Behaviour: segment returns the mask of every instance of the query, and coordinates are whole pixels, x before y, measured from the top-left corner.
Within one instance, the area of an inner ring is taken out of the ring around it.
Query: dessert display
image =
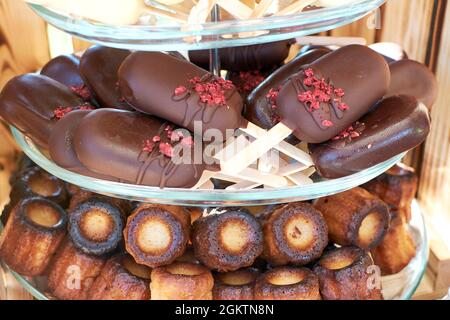
[[[373,195],[361,188],[358,187],[353,189],[339,194],[318,199],[314,202],[314,207],[322,213],[327,224],[330,238],[331,241],[342,246],[354,245],[363,249],[370,249],[378,245],[384,237],[389,225],[389,211],[387,205],[377,197]]]
[[[261,227],[256,218],[248,212],[241,210],[227,210],[219,214],[211,214],[205,217],[200,218],[194,222],[192,233],[192,242],[196,258],[208,268],[222,272],[232,271],[253,265],[254,261],[261,253],[263,249],[263,235]]]
[[[67,216],[65,211],[57,204],[44,198],[34,197],[22,199],[14,208],[6,226],[0,238],[0,255],[5,262],[15,270],[26,276],[37,276],[44,273],[64,236],[66,232]]]
[[[277,267],[266,272],[258,277],[255,284],[254,292],[256,300],[321,300],[321,296],[319,288],[319,280],[317,275],[310,270],[305,268],[283,267]]]
[[[251,268],[247,268],[234,271],[222,273],[214,274],[213,300],[254,300],[254,290],[255,282],[258,276],[258,270]]]

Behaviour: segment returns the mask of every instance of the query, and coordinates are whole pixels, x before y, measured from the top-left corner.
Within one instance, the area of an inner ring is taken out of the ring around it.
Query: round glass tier
[[[383,294],[385,300],[407,300],[411,299],[421,281],[426,269],[428,258],[428,241],[423,217],[419,206],[417,202],[413,200],[412,207],[412,219],[410,223],[410,228],[417,248],[416,255],[404,269],[397,274],[382,277],[381,282],[382,282]],[[46,283],[45,277],[32,278],[24,277],[5,266],[3,271],[5,279],[7,273],[12,274],[25,289],[37,299],[42,300],[55,299],[47,294]],[[2,275],[2,270],[0,265],[0,278]],[[4,289],[6,293],[9,288],[6,287]],[[0,222],[0,231],[3,228]]]
[[[235,20],[227,20],[219,22],[209,22],[195,26],[194,30],[186,31],[184,26],[177,24],[169,24],[166,20],[158,21],[157,25],[140,25],[124,26],[106,25],[63,15],[39,5],[30,5],[34,10],[49,23],[62,30],[88,41],[112,47],[140,50],[165,51],[206,49],[247,45],[270,42],[303,36],[329,30],[348,24],[361,18],[383,4],[386,0],[355,0],[350,4],[313,10],[291,15],[281,16],[273,16],[243,21]]]
[[[314,199],[342,192],[365,183],[383,173],[401,160],[404,154],[400,154],[380,164],[346,177],[332,180],[317,180],[312,184],[293,187],[266,189],[238,190],[197,190],[176,188],[161,188],[114,182],[92,178],[71,172],[60,167],[46,157],[30,139],[26,137],[16,129],[11,127],[14,137],[26,155],[38,165],[50,173],[63,180],[91,191],[113,197],[138,201],[153,202],[165,204],[192,206],[245,206],[275,204]]]

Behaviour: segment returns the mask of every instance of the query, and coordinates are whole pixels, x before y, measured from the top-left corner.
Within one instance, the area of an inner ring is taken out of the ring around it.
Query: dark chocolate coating
[[[295,41],[291,39],[292,40],[287,40],[269,43],[246,46],[222,48],[218,50],[222,69],[232,71],[268,70],[278,65],[282,64],[284,60],[288,57],[290,48]],[[189,58],[191,62],[205,69],[209,70],[209,50],[197,50],[189,52]]]
[[[282,123],[293,130],[294,135],[300,140],[311,143],[320,143],[332,138],[361,117],[380,99],[384,96],[389,86],[390,76],[389,68],[382,56],[365,46],[357,45],[348,45],[326,55],[304,68],[313,70],[316,77],[324,79],[336,88],[344,89],[345,94],[341,100],[349,106],[348,110],[343,111],[338,108],[338,104],[332,102],[337,97],[331,93],[331,102],[322,102],[317,110],[311,111],[308,103],[301,103],[298,97],[302,92],[314,90],[303,85],[305,74],[303,70],[290,78],[283,86],[278,94],[277,105]],[[331,121],[331,126],[324,125],[324,121]]]
[[[90,111],[77,110],[69,113],[56,123],[50,136],[49,143],[49,150],[52,160],[58,165],[73,172],[92,177],[107,180],[116,181],[119,179],[108,176],[102,175],[87,169],[79,160],[75,152],[73,144],[73,139],[74,133],[80,122]]]
[[[405,59],[407,60],[401,60],[390,64],[391,78],[390,86],[386,96],[403,95],[407,95],[414,96],[419,101],[425,104],[430,109],[436,100],[437,94],[437,81],[433,73],[424,65],[415,61]]]
[[[359,120],[363,125],[359,137],[353,138],[349,137],[330,141],[320,144],[310,144],[309,149],[315,165],[319,173],[325,178],[338,178],[358,172],[387,160],[400,153],[415,147],[424,141],[429,132],[430,126],[430,119],[427,108],[413,97],[407,96],[396,96],[383,99],[374,110]]]
[[[118,72],[119,68],[125,59],[130,53],[129,51],[95,45],[89,48],[83,55],[81,59],[79,68],[82,76],[87,85],[94,94],[94,98],[101,107],[108,108],[112,108],[126,110],[133,110],[123,99],[118,86]]]
[[[251,92],[246,100],[243,114],[246,119],[260,127],[268,130],[278,123],[277,118],[274,113],[276,113],[276,110],[272,108],[272,104],[267,96],[271,88],[276,90],[288,80],[291,75],[300,71],[303,66],[311,63],[330,52],[331,50],[324,48],[321,49],[314,49],[301,54],[285,65],[281,67],[262,82],[256,89]]]
[[[188,90],[183,96],[175,96],[175,90],[181,86],[188,87],[190,78],[199,77],[208,83],[216,79],[208,72],[187,61],[160,52],[134,52],[126,59],[119,70],[119,82],[121,91],[125,99],[137,110],[165,119],[189,130],[194,132],[194,122],[199,121],[203,122],[202,132],[212,128],[217,129],[225,136],[226,129],[237,129],[243,121],[241,115],[243,104],[242,99],[235,88],[224,91],[227,105],[207,105],[199,100],[199,96],[194,90]]]
[[[176,164],[169,158],[159,153],[158,144],[151,153],[143,150],[144,142],[158,135],[163,143],[170,142],[164,132],[165,126],[170,123],[161,121],[160,119],[144,115],[140,113],[113,109],[98,109],[85,116],[80,123],[75,131],[74,138],[74,147],[77,155],[82,164],[90,170],[102,174],[115,177],[129,183],[152,186],[169,187],[192,187],[200,177],[204,168],[203,164],[183,164]],[[195,155],[192,149],[191,156]]]
[[[79,70],[80,59],[76,55],[70,54],[72,55],[61,55],[50,60],[41,70],[41,74],[49,77],[69,87],[80,87],[84,85],[84,81],[81,77]]]
[[[64,85],[46,76],[33,74],[26,74],[14,78],[7,83],[0,95],[0,116],[7,122],[15,127],[29,137],[36,143],[41,146],[47,148],[50,134],[53,127],[57,121],[54,115],[54,110],[59,107],[77,107],[83,105],[84,102]]]

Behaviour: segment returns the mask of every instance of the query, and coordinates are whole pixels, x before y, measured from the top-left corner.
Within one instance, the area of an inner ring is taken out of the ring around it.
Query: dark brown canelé
[[[314,205],[323,215],[328,226],[329,233],[329,237],[331,241],[342,246],[350,245],[354,245],[364,249],[371,249],[378,245],[386,234],[389,224],[389,211],[387,205],[380,199],[361,188],[357,187],[348,191],[334,195],[321,198],[316,201]]]
[[[70,212],[68,231],[74,245],[86,254],[101,255],[112,252],[116,249],[123,238],[124,218],[121,209],[108,201],[104,201],[98,198],[93,197],[77,205],[74,210]]]
[[[201,263],[212,269],[223,272],[230,271],[234,271],[238,269],[251,266],[263,250],[263,236],[261,227],[257,219],[247,211],[241,210],[232,210],[222,213],[209,215],[196,220],[193,226],[192,241],[194,249],[195,255]]]
[[[324,219],[321,213],[309,204],[299,202],[276,207],[263,221],[264,245],[264,249],[262,257],[271,264],[276,266],[290,264],[301,265],[305,265],[319,258],[328,243],[328,230]]]
[[[246,268],[230,272],[222,273],[218,273],[214,275],[215,283],[214,281],[213,296],[213,300],[254,300],[254,287],[256,279],[259,273],[256,269],[250,268]]]
[[[44,273],[64,236],[66,234],[67,216],[65,211],[57,204],[43,198],[33,197],[35,198],[27,198],[19,202],[11,212],[11,216],[0,238],[0,258],[15,271],[26,276],[37,276]]]
[[[150,300],[150,279],[151,269],[145,266],[136,264],[133,258],[125,254],[120,254],[111,258],[107,261],[100,274],[96,279],[89,291],[88,299],[93,300]]]
[[[255,300],[321,300],[321,296],[319,290],[319,281],[317,275],[307,268],[285,267],[277,267],[264,273],[257,278],[254,290]]]
[[[36,166],[33,166],[25,169],[17,174],[15,179],[11,183],[10,202],[5,208],[1,216],[2,221],[5,225],[11,211],[19,201],[26,198],[37,197],[45,198],[60,205],[62,208],[66,208],[68,201],[68,195],[63,181],[62,181]]]
[[[330,251],[323,255],[314,268],[314,272],[318,275],[320,284],[320,292],[324,300],[382,300],[380,273],[378,274],[371,258],[367,252],[357,247],[352,246],[337,248]],[[375,270],[370,270],[372,266]]]
[[[190,232],[190,217],[183,207],[162,205],[143,204],[137,208],[129,218],[124,232],[125,244],[127,252],[133,256],[137,263],[145,265],[152,268],[170,264],[178,258],[183,255],[189,240]]]
[[[69,238],[67,238],[59,249],[48,270],[48,286],[53,296],[59,299],[66,300],[86,300],[90,290],[95,280],[100,274],[103,267],[106,261],[105,257],[90,255],[84,253],[75,247]]]
[[[198,264],[176,262],[170,265],[156,268],[152,270],[150,287],[152,300],[212,300],[212,291],[214,284],[214,280],[210,271],[205,267]]]
[[[70,200],[69,204],[68,213],[72,212],[77,206],[86,201],[92,198],[100,199],[101,200],[112,204],[120,209],[123,217],[126,218],[131,212],[133,208],[132,202],[123,199],[115,198],[110,197],[94,193],[83,189],[78,189],[73,195]]]

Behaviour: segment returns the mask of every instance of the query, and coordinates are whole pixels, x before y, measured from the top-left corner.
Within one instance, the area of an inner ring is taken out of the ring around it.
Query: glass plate
[[[355,0],[350,4],[314,10],[286,16],[275,16],[243,21],[229,20],[218,22],[210,22],[200,25],[195,30],[183,31],[180,25],[170,25],[163,21],[153,26],[147,25],[122,26],[106,25],[63,15],[50,10],[38,5],[30,5],[34,10],[49,23],[60,29],[85,40],[113,47],[124,48],[135,50],[145,50],[162,51],[206,49],[255,44],[275,41],[298,37],[333,29],[360,19],[383,4],[386,0]],[[245,37],[241,36],[244,31]]]
[[[317,181],[312,184],[302,186],[268,189],[238,190],[197,190],[178,188],[160,188],[107,181],[85,176],[71,172],[60,167],[43,155],[33,142],[16,129],[11,127],[13,135],[25,154],[38,165],[58,178],[91,191],[113,197],[137,201],[152,202],[163,204],[168,204],[190,206],[246,206],[263,205],[310,200],[345,191],[365,183],[383,173],[401,160],[405,153],[400,154],[380,164],[346,177],[337,179]]]
[[[412,204],[412,218],[410,223],[410,227],[413,233],[417,248],[416,256],[411,261],[407,267],[398,274],[382,277],[383,295],[386,300],[407,300],[411,299],[417,288],[425,272],[427,266],[429,247],[428,239],[426,233],[425,224],[421,210],[415,199]],[[42,300],[55,299],[46,293],[45,282],[45,278],[41,277],[35,279],[24,277],[17,273],[11,270],[5,264],[5,272],[10,272],[27,291],[37,299]],[[3,227],[0,222],[0,233]]]

